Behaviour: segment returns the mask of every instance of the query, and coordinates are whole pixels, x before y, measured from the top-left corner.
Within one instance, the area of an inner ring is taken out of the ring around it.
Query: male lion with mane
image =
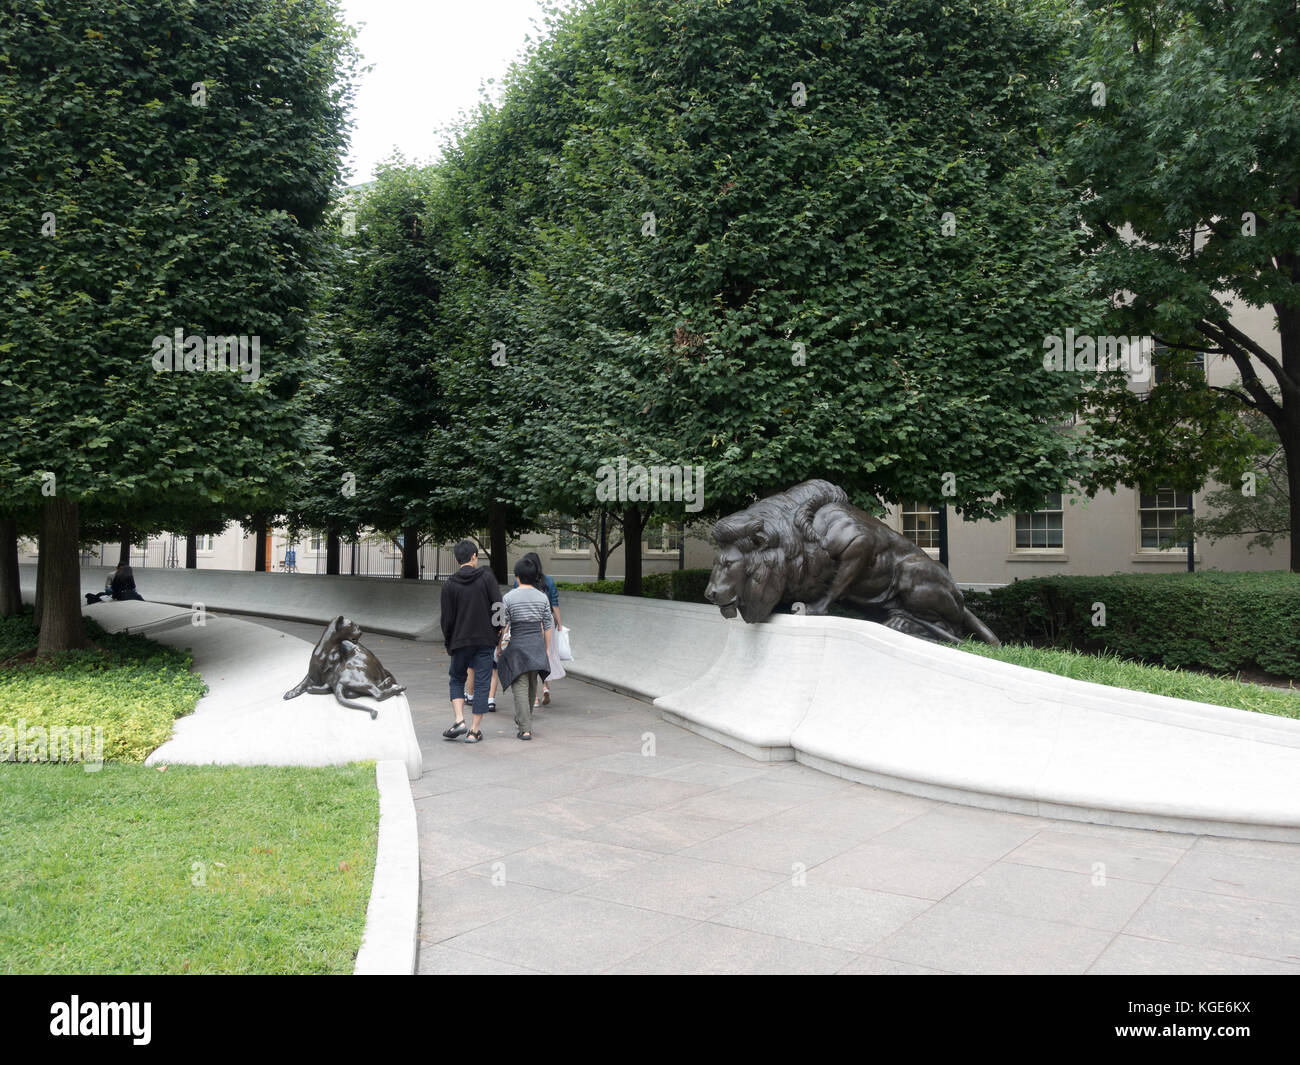
[[[969,634],[997,647],[999,640],[965,605],[963,595],[946,569],[912,542],[866,512],[849,504],[846,492],[824,480],[810,480],[758,501],[744,510],[723,518],[712,529],[712,538],[719,548],[705,597],[719,607],[724,617],[739,615],[749,624],[764,621],[779,604],[802,604],[802,614],[825,615],[834,601],[843,603],[886,626],[911,635],[954,643]]]

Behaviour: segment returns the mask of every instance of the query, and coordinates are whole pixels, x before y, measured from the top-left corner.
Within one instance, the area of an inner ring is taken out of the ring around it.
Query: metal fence
[[[184,537],[169,536],[150,540],[142,545],[131,545],[128,563],[134,568],[151,568],[184,567],[187,542]],[[89,548],[81,548],[81,566],[114,566],[120,557],[120,543],[101,543]]]
[[[401,550],[389,540],[365,539],[356,544],[342,543],[340,551],[340,574],[401,578],[402,569]],[[184,568],[186,553],[186,539],[182,536],[166,536],[152,539],[143,544],[131,546],[129,560],[133,569],[164,568]],[[457,569],[450,545],[426,545],[420,549],[420,578],[434,580],[450,575]],[[311,541],[295,544],[297,560],[296,572],[324,574],[328,561],[323,538],[318,550],[310,546]],[[99,543],[81,550],[80,561],[83,567],[114,566],[120,556],[120,543]],[[277,545],[275,557],[268,560],[272,572],[284,572],[284,547]]]

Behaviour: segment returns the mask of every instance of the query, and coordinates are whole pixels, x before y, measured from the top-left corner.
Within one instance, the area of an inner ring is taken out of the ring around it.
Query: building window
[[[664,523],[654,528],[647,528],[644,543],[646,551],[654,553],[675,553],[680,550],[682,525],[675,523]]]
[[[215,535],[210,534],[203,538],[201,536],[200,540],[206,539],[206,545],[205,550],[209,552],[214,551]]]
[[[914,501],[904,501],[900,508],[903,535],[910,539],[920,547],[939,549],[939,531],[940,511],[929,505]]]
[[[560,553],[587,553],[587,547],[582,537],[571,527],[557,529],[555,535],[555,552]],[[574,526],[572,519],[565,518],[564,521]]]
[[[1020,512],[1015,515],[1015,545],[1017,549],[1063,549],[1063,518],[1062,495],[1057,493],[1047,497],[1042,508],[1031,512]]]
[[[310,539],[310,550],[317,553],[321,549],[322,537],[319,532],[312,532]]]
[[[1177,492],[1169,488],[1154,488],[1139,491],[1140,545],[1142,549],[1162,549],[1187,546],[1186,540],[1175,540],[1173,530],[1178,518],[1186,514],[1191,497],[1189,493]]]

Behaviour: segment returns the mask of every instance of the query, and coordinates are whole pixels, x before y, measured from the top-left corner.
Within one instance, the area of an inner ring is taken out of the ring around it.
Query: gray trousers
[[[538,677],[536,671],[531,670],[515,679],[510,686],[515,706],[515,720],[517,731],[532,732],[533,705],[538,687]]]

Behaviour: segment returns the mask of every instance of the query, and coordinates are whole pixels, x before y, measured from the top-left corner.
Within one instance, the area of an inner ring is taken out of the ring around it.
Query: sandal
[[[518,739],[528,741],[532,739],[531,732],[527,731],[520,731],[516,734]]]
[[[481,730],[469,731],[464,742],[469,743],[476,743],[481,742],[483,738]]]
[[[550,694],[549,689],[544,689],[542,697],[542,705],[550,705]]]
[[[443,739],[452,740],[466,734],[467,728],[465,721],[461,720],[456,722],[455,724],[442,732]]]
[[[497,710],[497,708],[495,700],[490,699],[488,703],[487,710],[488,713],[495,713]]]

